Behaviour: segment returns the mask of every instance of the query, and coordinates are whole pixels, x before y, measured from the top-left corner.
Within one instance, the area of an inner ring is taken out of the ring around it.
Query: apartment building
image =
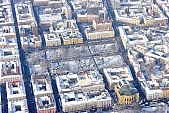
[[[146,47],[135,47],[136,50],[132,50],[128,51],[128,54],[129,60],[133,66],[136,74],[137,79],[138,78],[141,89],[144,94],[148,100],[157,100],[169,97],[168,80],[168,63],[167,65],[164,61],[166,60],[161,60],[160,56],[161,57],[166,58],[168,57],[164,55],[164,53],[150,49],[149,51],[146,51],[150,48]],[[141,57],[140,58],[139,52],[143,53],[143,56]],[[166,57],[163,57],[164,56]]]
[[[107,30],[112,27],[112,23],[109,19],[105,18],[97,18],[93,19],[93,24],[92,25],[96,32],[97,31],[103,31]]]
[[[33,12],[31,3],[29,2],[21,4],[15,4],[16,14],[17,20],[19,25],[26,25],[37,26],[37,24],[35,20]]]
[[[107,30],[101,31],[94,31],[93,29],[89,28],[85,29],[85,33],[88,40],[95,40],[99,39],[110,38],[114,37],[115,33],[114,35],[114,31],[112,27]]]
[[[0,76],[1,74],[0,83],[12,82],[13,81],[18,81],[22,79],[22,74],[20,60],[12,60],[10,61],[0,62],[0,68],[1,72]]]
[[[8,112],[13,113],[11,112],[15,113],[20,112],[28,113],[28,109],[27,104],[26,96],[24,84],[22,79],[20,80],[15,80],[11,82],[7,82],[6,85],[7,92],[8,106]]]
[[[1,32],[0,36],[2,37],[9,38],[15,38],[16,36],[15,31],[15,27],[13,26],[4,26],[0,27],[0,34]]]
[[[78,32],[73,30],[66,30],[68,31],[64,30],[66,31],[62,32],[61,36],[63,40],[63,44],[65,45],[72,44],[78,44],[83,43],[83,39],[81,34],[78,30]]]
[[[114,69],[108,68],[106,69],[105,67],[103,70],[104,74],[106,79],[108,83],[109,88],[110,90],[114,90],[117,96],[118,102],[118,104],[131,104],[139,101],[139,94],[137,90],[132,83],[134,79],[133,78],[130,70],[128,66],[127,67],[113,68]]]
[[[48,6],[48,2],[49,4],[50,0],[34,0],[34,2],[33,2],[35,6]]]
[[[31,77],[32,84],[35,97],[36,104],[37,108],[37,112],[40,113],[46,112],[49,113],[56,113],[56,102],[54,98],[53,92],[52,90],[51,81],[48,74],[43,74],[39,75],[33,74]]]
[[[137,45],[144,45],[150,42],[149,41],[148,39],[143,33],[135,32],[129,27],[131,26],[120,26],[119,28],[118,26],[120,37],[121,39],[125,49],[132,48],[136,46]]]
[[[110,90],[114,90],[115,86],[120,82],[118,81],[124,80],[133,81],[134,80],[132,76],[131,72],[128,66],[126,67],[114,68],[110,69],[112,68],[104,68],[103,71],[106,79],[108,83],[109,88]]]
[[[18,60],[19,58],[19,53],[17,48],[4,48],[6,49],[1,49],[0,52],[0,62],[3,62],[11,60]]]
[[[61,40],[59,36],[56,36],[56,34],[52,34],[48,33],[50,34],[44,34],[45,42],[46,42],[46,46],[57,46],[61,45]]]
[[[162,24],[167,24],[168,22],[168,18],[164,16],[163,12],[160,10],[158,6],[154,4],[150,5],[146,5],[146,3],[147,1],[143,2],[141,2],[138,4],[134,2],[133,3],[133,5],[130,5],[131,2],[127,4],[125,4],[125,7],[121,7],[120,9],[116,9],[114,10],[116,18],[116,20],[122,22],[138,26],[152,26]]]
[[[32,35],[28,37],[21,37],[21,40],[22,48],[26,50],[26,49],[30,47],[31,48],[36,48],[41,47],[42,44],[42,40],[40,35],[36,36],[34,35]]]
[[[13,26],[14,25],[12,13],[11,10],[12,12],[11,6],[9,4],[3,5],[3,2],[2,4],[0,3],[1,4],[0,7],[0,13],[1,11],[0,16],[0,27],[5,26]]]
[[[71,7],[67,4],[63,7],[62,8],[62,13],[65,14],[67,20],[71,20],[72,18],[72,12]]]
[[[50,30],[51,33],[56,33],[57,37],[59,37],[63,40],[63,44],[65,45],[72,44],[78,44],[83,43],[83,38],[81,33],[80,33],[75,20],[66,20],[63,22],[58,23],[56,27],[57,27],[57,30],[54,31],[52,27]]]
[[[88,73],[81,72],[77,74],[74,74],[70,73],[66,75],[57,76],[56,78],[56,82],[58,89],[59,93],[64,93],[73,91],[78,92],[87,92],[101,90],[105,88],[105,84],[104,86],[102,75],[101,75],[97,72],[93,71],[89,71]]]
[[[78,23],[79,22],[91,22],[94,20],[92,19],[99,18],[107,18],[107,11],[105,7],[103,5],[102,1],[98,0],[94,0],[96,1],[76,1],[72,2],[73,7],[75,11]],[[84,6],[83,8],[81,4],[84,4]]]
[[[27,100],[26,99],[20,100],[19,101],[17,100],[18,101],[8,102],[8,112],[11,113],[19,113],[17,112],[22,113],[29,113],[28,109]]]
[[[87,92],[70,92],[61,94],[61,99],[63,112],[73,112],[78,111],[89,110],[95,108],[107,108],[111,106],[112,106],[112,101],[111,97],[108,92],[108,91],[104,89],[104,90],[93,91]]]

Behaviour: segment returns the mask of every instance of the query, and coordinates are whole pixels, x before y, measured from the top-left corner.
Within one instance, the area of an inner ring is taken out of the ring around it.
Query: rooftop
[[[89,101],[94,101],[105,100],[110,99],[111,101],[111,98],[107,90],[99,90],[101,91],[86,92],[80,92],[78,93],[72,92],[61,94],[61,97],[62,105],[66,105],[68,106],[72,104],[75,105],[78,103],[84,103],[88,104],[91,102]]]
[[[78,90],[76,91],[81,90],[79,89],[83,90],[83,88],[81,89],[81,87],[88,87],[96,85],[103,85],[103,79],[101,75],[97,72],[93,71],[88,71],[90,72],[80,72],[77,74],[67,73],[69,74],[65,75],[57,76],[56,79],[59,92],[63,92],[70,91],[75,90],[73,91]]]
[[[127,81],[126,80],[123,80],[119,81],[119,83],[120,87],[117,87],[120,95],[123,96],[123,95],[128,96],[134,95],[134,94],[138,93],[137,89]]]
[[[12,102],[8,102],[8,111],[16,113],[28,113],[28,111],[27,100],[25,99],[21,100]]]
[[[35,95],[46,94],[46,93],[51,94],[52,94],[53,91],[52,90],[51,82],[48,75],[46,74],[42,74],[44,75],[32,75],[31,78],[32,83],[34,92]]]
[[[8,101],[16,100],[18,100],[16,99],[21,100],[26,98],[25,88],[22,80],[18,81],[9,82],[6,84],[7,94]]]
[[[134,80],[132,76],[131,72],[128,66],[127,67],[113,68],[107,68],[103,69],[104,73],[108,80],[109,77],[111,80],[111,82],[113,82],[117,83],[122,80],[134,81],[132,80]]]

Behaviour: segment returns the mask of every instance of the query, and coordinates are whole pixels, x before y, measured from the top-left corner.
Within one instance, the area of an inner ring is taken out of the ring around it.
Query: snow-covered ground
[[[118,52],[118,48],[117,43],[112,43],[114,44],[110,44],[98,45],[93,45],[89,46],[90,49],[92,54],[99,54],[103,55],[112,54],[116,54]]]
[[[100,69],[105,68],[109,68],[112,67],[110,68],[116,67],[120,67],[125,65],[125,64],[122,57],[120,55],[116,55],[116,56],[101,57],[94,57],[97,64]]]

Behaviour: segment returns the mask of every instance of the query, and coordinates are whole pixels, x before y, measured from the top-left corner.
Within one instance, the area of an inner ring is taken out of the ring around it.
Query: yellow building
[[[83,38],[63,38],[63,41],[64,45],[74,44],[78,44],[83,43]]]
[[[169,88],[163,88],[162,91],[163,95],[162,93],[163,97],[164,98],[169,98]]]
[[[86,21],[92,22],[94,18],[98,18],[99,16],[98,15],[88,14],[87,13],[83,15],[82,14],[78,14],[77,17],[77,21],[80,22],[88,22]]]
[[[136,88],[133,87],[132,89],[132,87],[129,83],[128,81],[122,80],[123,81],[119,81],[119,83],[115,86],[114,90],[117,96],[118,100],[118,104],[128,104],[126,105],[130,104],[135,103],[139,101],[139,94]]]
[[[77,16],[77,21],[80,22],[86,22],[87,20],[87,14],[83,15],[79,14]]]
[[[64,45],[73,44],[78,44],[83,43],[83,39],[81,34],[79,33],[81,32],[77,32],[73,30],[72,30],[70,31],[69,31],[65,33],[62,34],[63,41]]]

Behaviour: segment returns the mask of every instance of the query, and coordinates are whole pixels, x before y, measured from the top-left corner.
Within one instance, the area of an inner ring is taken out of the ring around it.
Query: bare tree
[[[56,61],[58,57],[55,50],[52,50],[51,53],[51,59],[54,63]]]
[[[51,66],[51,65],[47,59],[44,59],[40,64],[41,67],[46,68],[50,68]]]

